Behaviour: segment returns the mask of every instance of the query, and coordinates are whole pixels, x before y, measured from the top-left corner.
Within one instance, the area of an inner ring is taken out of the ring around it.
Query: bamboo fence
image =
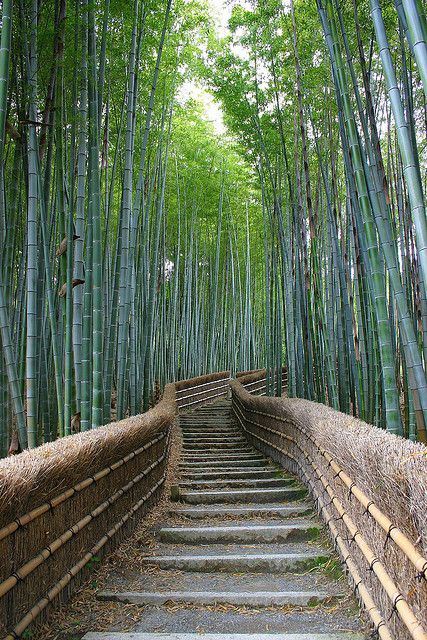
[[[85,580],[101,558],[130,533],[137,523],[159,500],[166,477],[169,452],[170,430],[180,405],[192,407],[203,401],[223,395],[224,380],[228,391],[228,371],[166,385],[161,401],[150,411],[86,432],[63,438],[0,462],[0,614],[0,637],[6,640],[18,639],[34,621],[43,619],[52,604],[65,601],[81,582]]]
[[[239,380],[231,382],[234,413],[251,443],[300,478],[307,485],[315,500],[319,511],[328,526],[334,543],[344,562],[359,598],[365,607],[380,638],[387,640],[427,640],[427,491],[427,448],[395,436],[320,404],[298,399],[256,397],[244,389]]]

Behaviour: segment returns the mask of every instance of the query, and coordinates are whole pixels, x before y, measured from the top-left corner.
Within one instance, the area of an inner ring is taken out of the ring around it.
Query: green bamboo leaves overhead
[[[427,420],[427,226],[425,200],[427,51],[425,14],[419,0],[316,0],[223,2],[230,26],[221,39],[208,4],[197,0],[102,1],[76,0],[3,0],[1,18],[0,75],[0,441],[1,455],[143,411],[155,401],[167,381],[221,369],[238,370],[267,366],[268,392],[281,391],[282,365],[288,369],[288,394],[319,401],[359,416],[398,435],[425,440]]]
[[[279,319],[279,310],[274,310],[272,269],[280,274],[281,320],[284,338],[280,346],[288,367],[289,393],[328,403],[388,429],[391,433],[426,439],[427,395],[425,349],[425,188],[422,162],[425,158],[425,17],[419,2],[383,2],[386,24],[379,2],[297,1],[286,3],[272,0],[234,7],[230,21],[231,37],[220,42],[211,39],[210,86],[224,105],[229,125],[244,141],[259,171],[267,222],[279,249],[273,268],[267,258],[268,283],[267,307],[273,310],[268,320],[268,336]],[[377,52],[370,39],[373,30],[379,47]]]
[[[230,140],[223,144],[199,107],[180,90],[195,74],[210,18],[199,2],[134,2],[131,7],[114,0],[96,4],[87,0],[49,2],[19,1],[12,12],[12,2],[3,2],[0,56],[0,230],[2,247],[0,269],[0,455],[82,430],[87,430],[144,409],[155,400],[166,381],[216,369],[254,367],[262,364],[262,338],[255,349],[255,321],[262,323],[263,307],[260,291],[262,276],[254,284],[249,262],[243,258],[248,239],[245,227],[247,205],[256,217],[261,211],[254,174]],[[229,343],[229,326],[240,337]],[[246,331],[252,336],[249,351],[245,343]],[[235,294],[224,297],[230,286]],[[247,280],[247,292],[240,284]]]

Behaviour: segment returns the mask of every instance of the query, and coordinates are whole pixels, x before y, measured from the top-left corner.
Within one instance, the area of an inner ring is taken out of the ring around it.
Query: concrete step
[[[276,502],[282,502],[294,500],[298,500],[304,497],[307,493],[305,487],[290,487],[273,489],[269,488],[263,489],[258,489],[211,491],[180,491],[180,500],[190,504],[212,504],[249,503]]]
[[[211,547],[204,547],[204,553],[181,553],[146,557],[146,561],[151,565],[155,565],[164,570],[177,570],[191,572],[212,572],[217,571],[231,573],[239,572],[266,573],[302,573],[327,562],[331,558],[325,550],[283,551],[272,551],[268,550],[257,551],[250,547],[242,547],[235,553],[228,552],[231,547],[221,547],[214,545],[220,549],[216,554],[210,553]]]
[[[239,424],[235,422],[227,420],[213,420],[209,421],[205,420],[196,422],[183,421],[181,417],[179,420],[179,425],[184,429],[193,430],[191,429],[198,430],[215,431],[216,429],[229,430],[233,430],[238,431],[242,434],[242,431]]]
[[[327,572],[311,572],[304,574],[274,574],[250,573],[246,572],[237,574],[221,573],[217,572],[211,573],[180,572],[179,577],[175,572],[156,571],[147,573],[133,573],[131,582],[120,572],[120,577],[112,574],[103,585],[103,590],[117,592],[132,591],[139,592],[162,593],[175,591],[184,592],[216,592],[236,594],[240,593],[277,592],[308,592],[313,591],[325,593],[332,598],[339,599],[344,591],[348,595],[345,578],[335,582]]]
[[[206,488],[219,489],[227,487],[234,488],[240,487],[261,488],[269,487],[267,488],[285,487],[296,481],[292,478],[279,478],[275,477],[269,478],[255,478],[243,477],[245,478],[229,479],[231,478],[221,479],[191,480],[191,481],[184,480],[179,482],[180,488],[187,489],[204,489]]]
[[[210,444],[206,445],[201,444],[199,447],[194,444],[189,445],[183,444],[183,455],[190,455],[197,454],[200,455],[216,455],[220,454],[229,455],[252,454],[254,450],[246,444],[241,445],[234,443],[219,443],[215,445]]]
[[[225,435],[243,436],[243,433],[241,429],[218,427],[213,425],[209,427],[205,427],[203,426],[199,428],[193,427],[191,428],[181,425],[182,436],[187,437],[221,437]]]
[[[183,454],[182,461],[186,463],[189,462],[201,462],[205,464],[212,461],[217,462],[226,462],[230,461],[237,462],[250,460],[251,461],[262,461],[264,465],[267,461],[262,455],[252,452],[226,453],[218,452],[214,454],[212,453],[199,452],[192,454],[186,450]]]
[[[238,426],[235,421],[231,420],[228,416],[220,416],[216,417],[203,416],[195,417],[191,419],[185,418],[184,416],[180,416],[179,420],[179,424],[188,427],[212,427],[216,426],[226,428],[234,427],[235,428]]]
[[[181,470],[180,474],[181,480],[203,480],[216,479],[220,480],[235,479],[252,479],[277,478],[277,470],[273,468],[259,469],[255,467],[247,470],[230,470],[228,467],[227,470],[206,470],[206,472],[191,470]]]
[[[208,470],[221,469],[226,469],[230,470],[235,469],[252,469],[256,467],[259,468],[268,468],[268,461],[264,458],[259,457],[255,459],[233,460],[228,460],[222,461],[217,459],[213,459],[209,461],[198,461],[194,462],[191,458],[187,461],[182,461],[179,466],[180,469],[193,469],[197,470],[204,469]]]
[[[236,606],[261,607],[284,606],[313,607],[325,602],[331,603],[343,596],[332,596],[326,592],[315,591],[269,591],[247,592],[197,591],[185,591],[143,592],[135,591],[119,592],[105,591],[97,593],[97,599],[104,601],[110,601],[141,605],[151,604],[159,606],[168,602],[175,602],[193,605],[205,605],[230,604]]]
[[[257,633],[241,634],[204,633],[154,632],[145,633],[133,632],[89,632],[83,636],[82,640],[364,640],[365,636],[361,634],[349,632],[339,633],[316,633],[302,634],[274,633],[262,634]]]
[[[229,449],[233,452],[250,452],[254,450],[249,446],[246,441],[242,440],[236,441],[232,440],[228,441],[223,440],[223,441],[214,442],[210,441],[210,442],[197,441],[188,443],[184,441],[183,444],[183,449],[185,453],[190,452],[198,452],[202,451],[208,453],[220,451],[228,452]]]
[[[232,440],[247,441],[242,435],[241,433],[236,432],[208,433],[204,432],[196,433],[189,434],[184,432],[182,435],[184,442],[197,442],[201,440],[205,441],[220,442],[227,440]]]
[[[222,442],[225,440],[235,439],[246,440],[240,431],[221,431],[223,432],[213,431],[208,432],[206,431],[200,431],[200,433],[188,433],[187,431],[183,431],[182,436],[184,442],[197,442],[200,440],[211,440],[215,442]]]
[[[263,518],[267,517],[282,518],[291,518],[300,516],[304,516],[312,512],[312,506],[306,503],[291,505],[265,504],[245,505],[239,504],[227,506],[219,505],[213,505],[208,508],[201,506],[194,506],[190,507],[177,505],[174,509],[169,512],[173,515],[179,515],[191,519],[197,519],[224,517],[240,517]]]
[[[222,437],[223,434],[238,436],[242,436],[243,434],[242,430],[238,428],[234,427],[230,427],[226,428],[223,427],[219,428],[213,427],[208,429],[200,428],[194,429],[196,428],[189,429],[188,427],[180,425],[182,430],[183,435],[187,437],[196,437],[205,435],[207,437]]]
[[[198,527],[180,527],[162,528],[159,533],[161,542],[177,544],[211,544],[240,543],[245,544],[264,543],[297,542],[312,540],[319,536],[321,529],[320,525],[309,520],[296,522],[290,522],[286,524],[276,523],[265,525],[246,524]]]

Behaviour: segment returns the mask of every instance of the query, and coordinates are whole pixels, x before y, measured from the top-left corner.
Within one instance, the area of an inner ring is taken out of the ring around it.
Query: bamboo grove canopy
[[[282,365],[288,372],[287,394],[322,402],[407,438],[425,440],[427,416],[427,222],[426,218],[427,28],[421,0],[253,0],[226,2],[219,0],[3,0],[1,12],[0,82],[0,456],[147,410],[169,381],[221,370],[242,371],[266,366],[281,393]]]

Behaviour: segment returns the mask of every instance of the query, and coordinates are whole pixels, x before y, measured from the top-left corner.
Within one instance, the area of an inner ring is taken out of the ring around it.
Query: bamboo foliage
[[[396,434],[425,439],[426,418],[424,242],[425,209],[422,167],[425,133],[425,17],[419,2],[395,2],[385,24],[379,1],[370,0],[370,13],[364,3],[340,3],[335,0],[317,1],[315,11],[310,3],[296,0],[288,5],[271,0],[265,3],[254,2],[250,10],[240,7],[232,14],[230,40],[211,44],[211,86],[224,105],[232,129],[242,137],[259,171],[265,220],[280,250],[272,269],[270,240],[265,245],[267,281],[267,314],[266,338],[276,351],[284,350],[288,369],[288,393],[316,400],[359,416]],[[273,271],[281,273],[280,303],[275,309]],[[372,46],[368,60],[369,34],[374,29],[379,52]],[[273,327],[283,327],[283,342],[275,340]],[[274,357],[269,357],[268,366],[273,368]]]
[[[166,382],[217,370],[246,370],[267,366],[267,393],[281,392],[282,365],[288,369],[287,394],[320,401],[411,439],[425,439],[427,419],[427,235],[425,202],[426,20],[419,0],[352,2],[297,0],[236,3],[230,14],[229,37],[219,38],[206,6],[194,0],[116,2],[4,0],[0,52],[0,324],[0,446],[2,455],[49,440],[146,410],[159,395]],[[188,95],[196,83],[204,83],[221,105],[226,132],[217,133],[201,102]]]
[[[221,143],[193,104],[189,119],[177,96],[204,38],[199,26],[207,17],[199,3],[135,2],[129,9],[109,0],[98,5],[83,0],[40,3],[20,0],[12,13],[12,1],[3,2],[0,56],[0,135],[1,169],[0,229],[3,248],[0,275],[0,409],[1,455],[11,446],[11,452],[81,430],[89,430],[114,419],[141,412],[153,403],[167,381],[212,370],[251,368],[262,364],[262,341],[257,343],[253,309],[257,310],[262,273],[254,288],[249,252],[244,263],[239,256],[250,237],[235,223],[235,218],[245,220],[248,197],[254,199],[251,209],[256,212],[256,187],[245,186],[234,193],[239,159],[231,144],[224,146],[222,159],[216,154]],[[186,165],[195,161],[185,130],[196,123],[201,141],[199,183]],[[216,177],[208,202],[202,198],[212,170]],[[238,295],[222,296],[231,283]],[[237,337],[229,343],[230,326]],[[214,274],[206,267],[215,264]]]

